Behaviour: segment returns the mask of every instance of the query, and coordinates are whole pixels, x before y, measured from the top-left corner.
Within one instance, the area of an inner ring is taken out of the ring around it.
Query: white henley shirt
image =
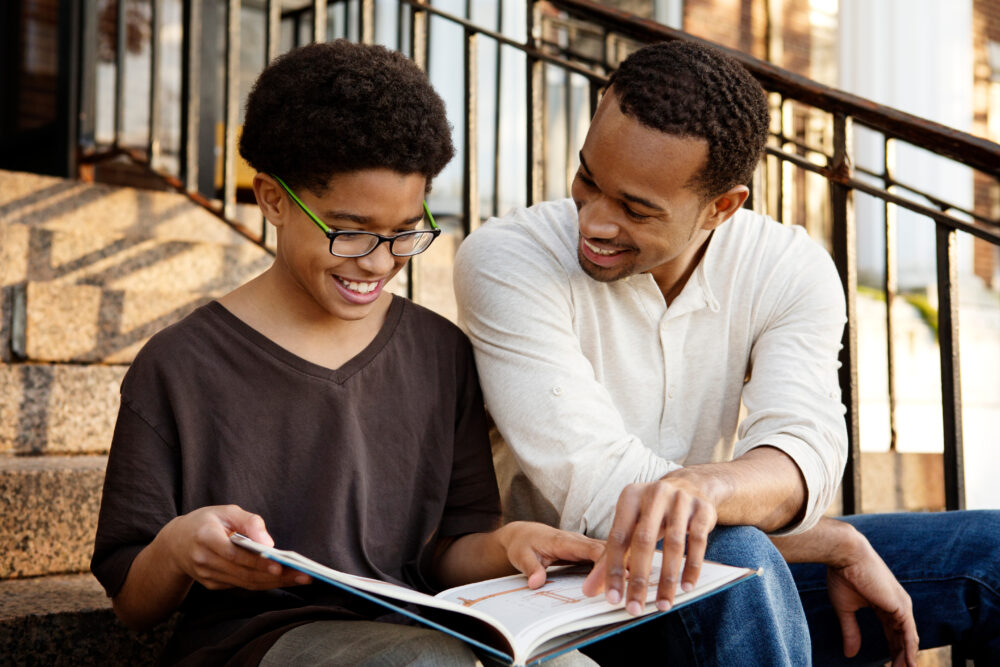
[[[785,226],[743,208],[715,230],[700,263],[670,308],[650,274],[640,274],[605,284],[584,274],[577,261],[578,226],[575,205],[569,199],[518,210],[503,219],[491,219],[461,244],[455,263],[455,284],[460,318],[472,341],[487,406],[502,437],[494,433],[494,456],[503,494],[505,519],[534,519],[600,538],[608,536],[619,494],[628,483],[654,481],[682,465],[731,460],[758,446],[768,445],[786,452],[800,468],[808,490],[804,519],[781,533],[803,532],[816,523],[833,498],[845,464],[847,440],[837,372],[845,305],[839,278],[829,255],[799,227]],[[741,401],[747,413],[740,422]]]

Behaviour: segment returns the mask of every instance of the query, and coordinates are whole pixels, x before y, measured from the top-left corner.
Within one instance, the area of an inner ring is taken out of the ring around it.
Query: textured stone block
[[[62,573],[87,571],[95,533],[106,460],[103,456],[65,456],[11,457],[0,457],[0,578],[20,578]]]
[[[28,364],[0,364],[0,453],[107,453],[119,404],[119,388],[127,367],[98,365],[90,366]]]
[[[90,285],[61,285],[50,283],[31,283],[27,287],[26,353],[29,360],[39,362],[66,361],[117,364],[129,364],[138,351],[153,334],[182,318],[198,307],[221,294],[145,290],[140,291],[107,289]]]
[[[97,581],[90,574],[53,576],[24,580],[0,581],[0,661],[5,665],[36,665],[59,666],[94,665],[155,665],[173,625],[167,622],[150,632],[132,633],[115,618],[108,599]]]
[[[90,184],[79,181],[0,170],[0,224],[22,224],[53,230],[102,233],[115,232],[131,237],[171,239],[225,243],[246,243],[245,239],[214,215],[189,200],[186,196],[171,192],[160,192],[99,184]]]
[[[66,284],[90,284],[122,289],[199,290],[231,289],[257,275],[271,264],[272,256],[247,240],[234,244],[186,240],[134,237],[113,231],[84,232],[55,230],[21,224],[0,225],[3,242],[0,252],[0,279],[4,285],[44,281]]]

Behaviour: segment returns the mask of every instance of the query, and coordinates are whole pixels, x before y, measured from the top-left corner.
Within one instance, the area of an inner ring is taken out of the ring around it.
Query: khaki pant
[[[260,662],[261,667],[356,665],[368,667],[395,667],[401,665],[425,665],[437,667],[462,667],[501,664],[486,656],[479,656],[465,643],[444,633],[428,628],[362,621],[316,621],[292,629],[281,636]],[[596,664],[581,654],[572,651],[546,663],[552,667],[588,667]]]

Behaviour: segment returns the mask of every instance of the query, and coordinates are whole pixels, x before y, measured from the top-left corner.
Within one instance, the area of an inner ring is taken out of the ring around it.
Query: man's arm
[[[911,599],[865,537],[849,524],[824,517],[812,530],[792,536],[772,537],[772,541],[789,563],[813,562],[826,564],[828,568],[827,581],[830,598],[841,625],[845,656],[852,657],[860,650],[861,638],[855,612],[864,607],[872,607],[883,625],[893,659],[893,667],[915,667],[919,641],[912,609]]]
[[[142,550],[133,561],[123,586],[112,599],[114,612],[128,627],[137,630],[148,629],[166,618],[181,604],[195,581],[210,589],[237,587],[259,590],[309,583],[308,576],[235,546],[228,537],[233,532],[241,532],[268,546],[274,546],[260,516],[249,513],[234,505],[202,508],[176,518],[164,526],[153,541]]]
[[[653,483],[629,485],[621,494],[607,543],[607,551],[585,582],[584,592],[592,595],[604,588],[609,602],[617,603],[625,594],[627,609],[638,615],[645,599],[652,555],[658,541],[663,540],[663,562],[657,595],[657,606],[667,610],[673,603],[678,577],[685,591],[694,587],[700,573],[709,534],[716,525],[753,525],[765,531],[777,530],[800,517],[806,492],[804,483],[795,462],[782,451],[768,447],[759,447],[730,462],[696,465],[678,470]],[[626,562],[628,573],[628,588],[625,592]],[[680,566],[686,550],[686,560],[682,573]]]

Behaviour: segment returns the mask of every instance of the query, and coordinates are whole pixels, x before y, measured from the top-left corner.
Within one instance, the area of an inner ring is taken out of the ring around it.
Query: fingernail
[[[689,592],[694,589],[694,584],[690,582],[683,582],[681,587],[683,591],[688,592]]]
[[[664,599],[659,599],[656,603],[658,610],[663,611],[668,611],[672,606],[669,601]]]
[[[633,600],[627,603],[626,608],[629,614],[636,616],[640,614],[642,610],[642,608],[638,601]]]
[[[607,601],[611,604],[618,604],[621,600],[621,595],[619,591],[615,589],[608,589],[606,596]]]

